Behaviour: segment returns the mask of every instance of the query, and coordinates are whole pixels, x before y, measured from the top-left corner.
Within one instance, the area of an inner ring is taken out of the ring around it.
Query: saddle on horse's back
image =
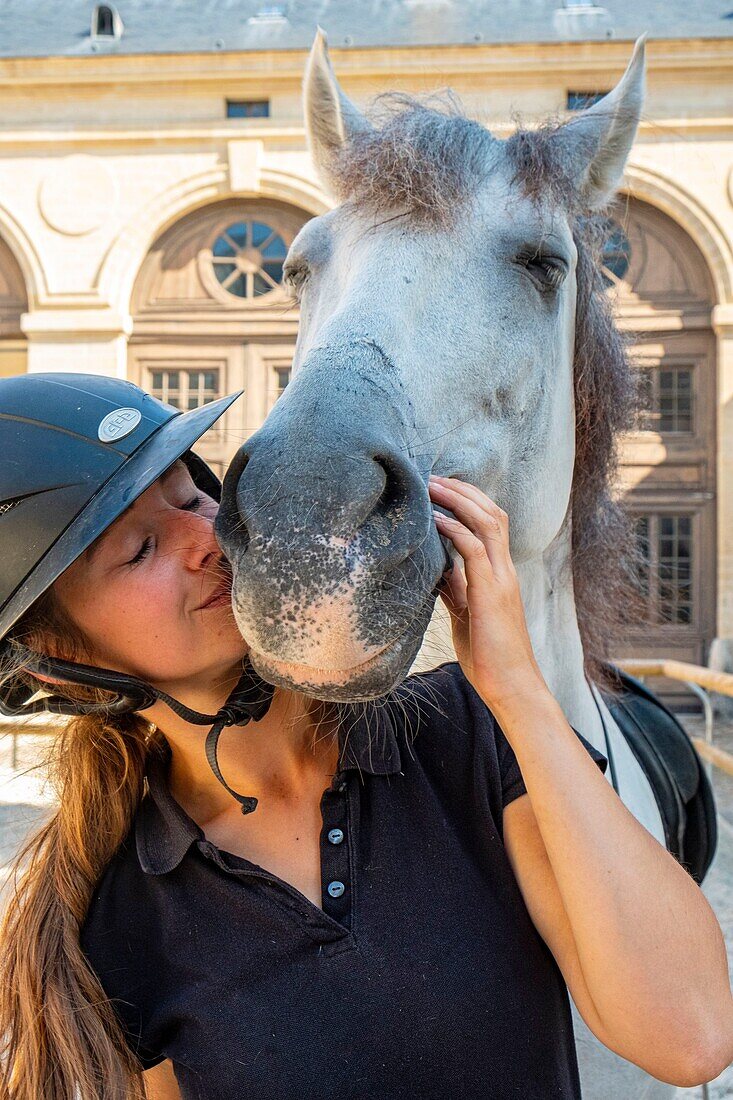
[[[620,682],[619,693],[602,692],[604,701],[651,785],[662,819],[667,849],[689,872],[698,884],[702,882],[716,851],[717,833],[715,805],[711,784],[690,737],[672,712],[638,680],[613,666],[613,674]]]

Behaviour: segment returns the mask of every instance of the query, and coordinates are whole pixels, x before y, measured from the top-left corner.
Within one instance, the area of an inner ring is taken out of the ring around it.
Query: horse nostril
[[[374,510],[382,514],[387,513],[406,499],[409,489],[404,475],[398,464],[388,455],[379,454],[374,456],[374,461],[382,470],[385,476],[385,482],[384,487],[375,505]]]
[[[249,540],[249,535],[245,521],[239,510],[239,500],[238,489],[241,478],[250,460],[250,456],[243,447],[234,458],[224,477],[221,501],[214,527],[215,536],[224,549],[223,543],[236,537],[236,545],[238,553],[245,553]]]
[[[223,481],[223,498],[228,495],[236,497],[236,492],[239,481],[251,457],[244,446],[237,453],[228,468]]]

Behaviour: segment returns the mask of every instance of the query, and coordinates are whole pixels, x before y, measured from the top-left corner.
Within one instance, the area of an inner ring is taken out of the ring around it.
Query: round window
[[[256,298],[277,288],[282,278],[283,264],[288,250],[281,235],[268,224],[253,220],[233,222],[216,239],[212,248],[212,264],[217,280],[227,292],[238,298]]]

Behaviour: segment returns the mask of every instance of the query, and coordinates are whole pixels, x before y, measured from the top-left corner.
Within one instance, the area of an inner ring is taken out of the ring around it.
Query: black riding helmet
[[[229,407],[241,392],[184,413],[148,395],[134,384],[110,377],[65,373],[49,373],[0,378],[0,660],[10,644],[8,635],[21,617],[50,586],[121,514],[179,458],[185,462],[198,489],[219,500],[222,484],[206,463],[189,449]],[[207,758],[218,779],[241,804],[243,814],[256,808],[256,799],[240,796],[225,783],[216,760],[217,739],[223,727],[260,719],[269,709],[274,688],[260,677],[247,659],[239,682],[216,715],[198,713],[140,679],[117,672],[53,658],[40,658],[14,640],[11,645],[22,650],[26,669],[61,681],[104,689],[113,697],[105,704],[75,702],[61,694],[28,697],[28,687],[13,677],[0,682],[0,712],[11,717],[41,711],[68,714],[118,714],[144,710],[160,699],[188,722],[213,725],[206,739]]]

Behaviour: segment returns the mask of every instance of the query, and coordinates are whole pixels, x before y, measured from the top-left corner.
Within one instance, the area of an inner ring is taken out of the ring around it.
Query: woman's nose
[[[222,558],[221,550],[214,536],[214,518],[192,512],[179,512],[176,519],[176,528],[173,534],[174,551],[179,553],[186,566],[193,571],[197,572]]]

